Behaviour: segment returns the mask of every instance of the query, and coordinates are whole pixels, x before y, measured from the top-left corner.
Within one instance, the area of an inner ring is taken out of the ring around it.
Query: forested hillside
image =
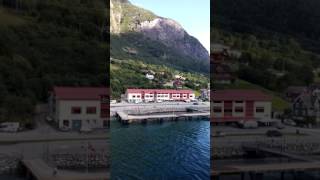
[[[236,67],[235,69],[239,78],[264,87],[273,90],[281,92],[290,85],[307,85],[316,81],[319,77],[319,69],[320,61],[319,52],[320,26],[318,22],[320,22],[320,1],[314,0],[248,0],[244,1],[240,0],[219,0],[212,3],[213,11],[212,37],[212,44],[223,44],[233,49],[241,52],[241,57],[232,59]]]
[[[48,95],[48,91],[55,85],[73,86],[86,85],[97,86],[106,84],[106,77],[107,61],[106,57],[108,50],[107,43],[102,39],[103,27],[107,17],[106,6],[106,1],[102,0],[2,0],[0,3],[0,112],[0,122],[5,121],[16,120],[25,122],[30,121],[34,106],[37,102],[46,101]]]

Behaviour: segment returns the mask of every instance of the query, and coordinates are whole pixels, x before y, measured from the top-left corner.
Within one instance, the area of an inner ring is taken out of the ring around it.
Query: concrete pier
[[[176,121],[180,119],[190,120],[194,117],[209,118],[210,116],[210,112],[193,112],[195,113],[180,112],[174,113],[176,112],[169,112],[165,114],[150,114],[134,115],[130,115],[123,111],[117,111],[117,113],[116,113],[119,118],[120,121],[125,124],[129,124],[133,122],[137,122],[146,123],[149,121],[157,121],[161,122],[166,121],[172,121],[172,120]]]
[[[53,174],[54,168],[49,166],[41,159],[33,159],[31,160],[22,160],[21,164],[25,172],[25,177],[29,180],[106,180],[110,179],[110,173],[108,172],[94,172],[90,173],[80,172],[61,170],[58,170],[57,174],[55,175]]]

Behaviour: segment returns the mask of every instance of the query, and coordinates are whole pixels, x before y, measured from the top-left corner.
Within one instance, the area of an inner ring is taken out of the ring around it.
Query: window
[[[137,98],[140,98],[140,95],[137,95]]]
[[[81,114],[81,107],[72,107],[71,109],[71,113],[74,114]]]
[[[235,107],[235,112],[240,113],[242,113],[244,111],[243,108],[244,107]]]
[[[259,113],[264,113],[264,107],[256,107],[256,112]]]
[[[243,101],[235,101],[235,103],[243,103]]]
[[[88,114],[96,114],[96,107],[87,107],[86,112]]]
[[[232,114],[232,109],[224,109],[224,115],[227,116],[231,116]]]
[[[63,120],[63,126],[65,127],[69,127],[69,120]]]
[[[189,95],[189,97],[193,97],[193,95]]]
[[[133,95],[132,97],[135,98],[137,96]]]
[[[147,95],[144,97],[149,98],[149,95]]]
[[[213,103],[223,103],[220,101],[213,101]]]
[[[214,107],[213,112],[216,113],[221,113],[222,112],[222,108],[220,107]]]

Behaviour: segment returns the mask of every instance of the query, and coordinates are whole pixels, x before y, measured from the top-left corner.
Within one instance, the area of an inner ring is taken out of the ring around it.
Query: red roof
[[[127,89],[127,93],[143,93],[141,92],[148,93],[175,93],[179,94],[177,93],[182,93],[186,94],[188,93],[190,94],[194,92],[191,90],[182,90],[166,89]]]
[[[109,94],[108,91],[109,89],[105,87],[54,87],[53,91],[57,99],[62,100],[100,100],[101,95],[102,96],[106,96]]]
[[[244,101],[248,100],[259,101],[271,101],[272,97],[266,94],[261,91],[257,90],[252,90],[234,89],[230,89],[228,90],[219,90],[213,91],[213,100],[222,101],[237,101],[235,100]]]

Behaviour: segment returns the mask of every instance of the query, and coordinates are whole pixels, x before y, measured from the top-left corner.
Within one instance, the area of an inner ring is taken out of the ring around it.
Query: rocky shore
[[[20,159],[18,157],[6,155],[0,154],[0,174],[11,174],[15,173],[18,167],[18,166]]]

